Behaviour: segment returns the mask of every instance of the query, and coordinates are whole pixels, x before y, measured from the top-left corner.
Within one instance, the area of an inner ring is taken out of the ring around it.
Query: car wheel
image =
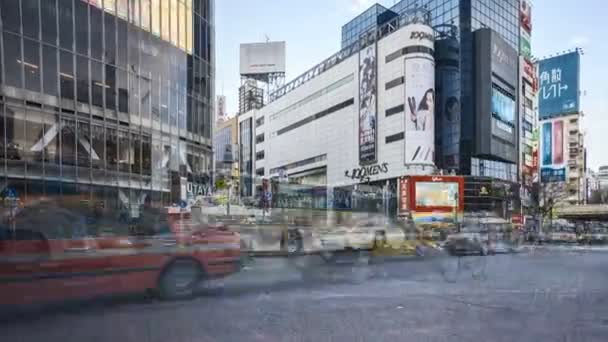
[[[197,285],[203,276],[203,272],[199,263],[191,259],[177,259],[170,264],[163,272],[159,281],[159,290],[161,298],[170,300],[181,299],[191,297],[194,293]]]
[[[303,247],[302,237],[299,231],[293,229],[289,229],[286,233],[281,242],[281,249],[289,255],[297,253],[301,251]]]

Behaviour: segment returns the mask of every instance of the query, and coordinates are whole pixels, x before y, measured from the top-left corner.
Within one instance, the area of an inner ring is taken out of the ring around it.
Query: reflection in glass
[[[91,42],[100,42],[95,44],[91,44],[91,57],[99,60],[103,60],[103,44],[100,43],[103,41],[103,30],[102,32],[103,25],[102,10],[94,6],[90,6],[90,23],[91,21],[90,30],[90,38]]]
[[[21,45],[19,37],[4,31],[3,38],[4,36],[4,66],[5,74],[4,81],[7,85],[15,87],[22,88],[22,82]]]
[[[3,29],[18,33],[20,33],[21,19],[19,10],[19,6],[15,6],[13,2],[7,1],[0,1],[0,7],[1,17],[3,25]]]
[[[103,107],[103,94],[105,89],[105,85],[103,79],[103,68],[102,63],[91,60],[91,81],[92,103],[94,106]]]
[[[57,25],[56,21],[57,17],[56,8],[56,0],[44,0],[40,1],[41,9],[42,41],[56,45],[57,43]]]
[[[73,54],[65,51],[60,51],[60,81],[61,97],[69,99],[74,99],[74,82],[73,59]]]
[[[160,1],[161,7],[161,35],[162,39],[169,41],[170,39],[169,15],[169,1],[171,0],[163,0],[165,1]]]
[[[105,13],[104,12],[104,17],[105,49],[105,53],[104,55],[106,63],[115,64],[116,62],[116,35],[115,16]]]
[[[105,152],[105,143],[104,130],[103,126],[94,124],[91,127],[91,131],[92,151],[94,151],[98,158],[92,158],[92,167],[95,169],[104,169],[106,153]],[[97,178],[94,172],[93,179]]]
[[[121,70],[118,76],[118,107],[119,111],[125,113],[129,113],[129,94],[127,86],[127,77],[128,73]]]
[[[26,24],[23,28],[23,33],[24,35],[34,39],[39,39],[39,11],[38,0],[22,0],[22,15]]]
[[[130,172],[131,165],[133,164],[134,155],[132,149],[130,145],[129,137],[129,133],[125,131],[118,131],[118,157],[119,171],[124,172]]]
[[[122,20],[117,20],[117,64],[121,69],[126,69],[128,64],[128,40],[127,42],[128,34],[128,25],[126,21]]]
[[[110,65],[105,65],[105,75],[106,79],[105,86],[106,91],[105,93],[106,109],[112,110],[116,109],[116,68]]]
[[[90,132],[90,127],[89,123],[80,121],[78,123],[78,133],[76,145],[77,149],[77,162],[80,169],[78,172],[79,179],[83,179],[90,180],[90,175],[91,159],[99,159],[97,155],[93,150],[91,145]]]
[[[28,167],[28,175],[32,175],[38,177],[42,176],[43,150],[43,133],[44,129],[42,113],[37,111],[29,110],[28,109],[26,127],[26,143],[23,150]]]
[[[56,48],[47,45],[43,45],[43,69],[42,67],[43,75],[43,90],[45,94],[53,96],[58,96],[57,79],[58,75],[57,68],[57,52]]]
[[[145,30],[149,31],[150,29],[150,0],[141,0],[141,25]]]
[[[151,2],[151,25],[152,33],[157,36],[160,36],[160,31],[161,33],[160,26],[160,4],[161,0],[150,0]],[[147,1],[149,0],[145,0],[143,1]]]
[[[148,135],[143,135],[142,138],[142,154],[141,158],[142,168],[142,174],[145,175],[151,175],[152,160],[151,149],[151,137]]]
[[[140,79],[140,88],[141,106],[140,111],[143,118],[150,119],[150,113],[151,91],[151,80],[142,76]]]
[[[24,39],[23,45],[24,59],[23,63],[25,80],[25,88],[32,91],[40,92],[40,58],[39,43],[32,41],[28,39]]]
[[[80,56],[77,56],[77,63],[76,65],[77,69],[77,101],[88,104],[89,100],[89,85],[88,62],[88,58]]]
[[[76,124],[74,120],[69,118],[61,118],[61,139],[60,144],[62,167],[62,177],[65,179],[75,180],[76,152]]]
[[[73,12],[72,1],[59,1],[58,4],[59,33],[60,48],[61,47],[68,50],[73,50],[73,45],[74,41],[73,36]]]
[[[47,162],[45,165],[45,176],[48,178],[60,177],[60,149],[59,145],[60,139],[60,131],[59,116],[55,113],[53,114],[43,114],[44,130],[44,136],[45,138],[43,144],[44,158]]]
[[[88,55],[88,50],[89,26],[88,21],[89,17],[88,12],[88,3],[80,1],[76,1],[75,4],[76,5],[75,12],[76,36],[76,50],[77,52],[86,56]]]

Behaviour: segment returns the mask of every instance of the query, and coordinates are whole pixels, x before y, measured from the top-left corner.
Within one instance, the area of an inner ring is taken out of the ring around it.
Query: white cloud
[[[588,45],[591,41],[590,37],[583,35],[578,35],[570,38],[569,43],[568,41],[568,46],[573,48],[574,47],[584,47]]]
[[[364,10],[371,6],[375,1],[373,0],[350,0],[351,6],[351,10],[356,12]]]

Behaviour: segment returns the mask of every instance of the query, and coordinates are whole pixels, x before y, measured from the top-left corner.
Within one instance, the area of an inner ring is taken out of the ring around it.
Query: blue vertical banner
[[[578,113],[580,109],[580,55],[578,51],[577,51],[539,61],[539,79],[540,83],[539,94],[539,116],[540,120],[570,114]]]
[[[552,122],[547,122],[543,124],[542,134],[543,138],[542,159],[542,166],[548,166],[552,165]]]

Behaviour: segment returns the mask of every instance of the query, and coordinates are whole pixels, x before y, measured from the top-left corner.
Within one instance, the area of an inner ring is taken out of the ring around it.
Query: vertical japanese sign
[[[541,137],[541,144],[540,148],[541,154],[541,182],[562,182],[566,180],[565,154],[564,121],[561,119],[544,121],[542,124]]]
[[[526,32],[531,33],[532,24],[531,15],[531,9],[530,5],[527,0],[521,0],[520,3],[520,23],[522,27]]]
[[[399,179],[399,213],[402,215],[406,214],[409,210],[409,187],[408,178],[404,177],[403,177]]]
[[[524,32],[523,30],[520,35],[520,52],[522,56],[529,60],[532,59],[531,48],[530,39],[530,35]]]
[[[405,164],[426,164],[433,165],[434,161],[434,140],[435,80],[435,76],[434,72],[435,66],[434,60],[430,57],[411,57],[405,59],[405,97],[406,101],[405,130]]]
[[[375,163],[377,160],[377,73],[376,42],[360,50],[359,57],[359,160],[361,165]]]
[[[539,102],[539,118],[542,119],[576,113],[580,112],[579,87],[580,54],[577,51],[554,57],[540,61],[539,66],[540,81]]]

